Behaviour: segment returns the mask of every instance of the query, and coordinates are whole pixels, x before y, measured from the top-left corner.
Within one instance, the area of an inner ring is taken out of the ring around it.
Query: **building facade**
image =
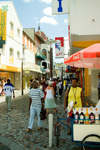
[[[3,43],[3,48],[1,49],[1,57],[0,74],[0,78],[4,80],[10,79],[12,84],[14,84],[15,88],[19,90],[21,89],[21,62],[20,58],[22,57],[22,31],[23,29],[18,17],[17,13],[14,6],[13,2],[0,2],[0,9],[7,5],[8,7],[6,22],[6,40],[4,45]]]
[[[100,7],[100,1],[98,0],[97,1],[91,0],[73,0],[69,1],[69,11],[70,13],[68,15],[68,30],[70,49],[70,55],[71,55],[76,52],[97,43],[100,43],[100,30],[99,25],[100,27],[100,21],[98,15],[100,12],[99,5]],[[97,92],[97,84],[98,80],[97,75],[100,70],[98,69],[90,69],[84,68],[79,71],[80,80],[82,83],[83,81],[82,86],[85,90],[85,96],[91,96],[91,99],[96,100],[97,100],[98,95]]]

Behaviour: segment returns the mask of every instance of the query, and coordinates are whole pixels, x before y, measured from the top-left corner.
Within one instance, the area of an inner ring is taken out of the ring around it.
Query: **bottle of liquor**
[[[90,110],[91,112],[89,116],[90,120],[90,124],[96,123],[95,122],[95,116],[93,112],[92,113],[92,108],[90,108]]]
[[[97,109],[96,107],[95,119],[95,123],[98,124],[99,124],[99,114]]]
[[[89,117],[88,108],[86,108],[86,112],[85,117],[86,121],[85,119],[85,124],[89,124]]]
[[[79,112],[78,111],[79,109],[77,107],[77,110],[75,114],[75,118],[74,123],[77,123],[75,124],[79,123]]]
[[[84,117],[83,108],[81,108],[80,119],[80,124],[84,124]]]

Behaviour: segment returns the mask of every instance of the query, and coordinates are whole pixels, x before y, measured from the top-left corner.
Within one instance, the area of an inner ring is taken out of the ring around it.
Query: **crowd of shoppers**
[[[64,80],[57,78],[59,79],[50,80],[46,80],[44,79],[40,81],[36,77],[35,80],[31,79],[29,83],[29,89],[30,87],[29,96],[29,108],[30,112],[29,125],[26,131],[29,132],[31,131],[33,126],[35,114],[37,113],[38,119],[38,130],[41,130],[42,128],[42,121],[40,117],[41,108],[44,104],[44,108],[46,109],[47,116],[50,112],[50,109],[54,109],[55,114],[57,112],[58,112],[57,108],[57,104],[55,102],[55,98],[60,97],[62,97],[62,94],[63,90],[67,92],[65,92],[64,105],[64,109],[66,109],[69,104],[73,99],[75,104],[76,104],[75,107],[82,107],[84,106],[84,102],[83,91],[81,87],[80,89],[80,82],[75,78],[69,81],[66,79],[62,79]],[[5,94],[5,98],[8,108],[8,110],[11,110],[11,103],[12,91],[13,93],[13,97],[15,96],[14,93],[14,88],[13,84],[11,84],[9,79],[8,78],[6,85],[5,83],[1,92],[4,92]],[[99,72],[98,77],[99,78],[98,85],[98,99],[100,99],[100,74]],[[68,134],[72,133],[71,132],[71,130],[70,130]],[[70,84],[71,86],[68,85]]]

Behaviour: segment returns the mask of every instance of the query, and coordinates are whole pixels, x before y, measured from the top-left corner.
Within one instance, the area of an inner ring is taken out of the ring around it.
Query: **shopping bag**
[[[43,103],[42,106],[40,114],[40,119],[43,120],[47,118],[46,115],[46,108],[45,110]]]

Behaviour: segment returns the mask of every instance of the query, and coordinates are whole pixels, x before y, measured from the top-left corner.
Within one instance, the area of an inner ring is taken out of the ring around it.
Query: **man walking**
[[[8,110],[11,110],[11,102],[12,92],[13,90],[13,99],[15,97],[14,90],[15,89],[13,85],[13,84],[10,83],[10,79],[8,79],[6,84],[3,86],[3,90],[5,94],[5,101],[6,101],[8,106]]]
[[[30,99],[28,100],[30,100],[29,104],[30,112],[29,125],[27,129],[26,130],[27,132],[31,132],[32,130],[33,125],[34,121],[35,113],[37,113],[38,119],[38,130],[41,130],[42,128],[42,120],[40,118],[40,114],[42,105],[44,98],[44,93],[38,88],[38,84],[37,81],[34,81],[33,84],[33,88],[29,91],[29,95]]]
[[[98,77],[99,81],[98,79],[98,88],[97,86],[98,90],[98,101],[100,98],[100,73],[99,71]]]

